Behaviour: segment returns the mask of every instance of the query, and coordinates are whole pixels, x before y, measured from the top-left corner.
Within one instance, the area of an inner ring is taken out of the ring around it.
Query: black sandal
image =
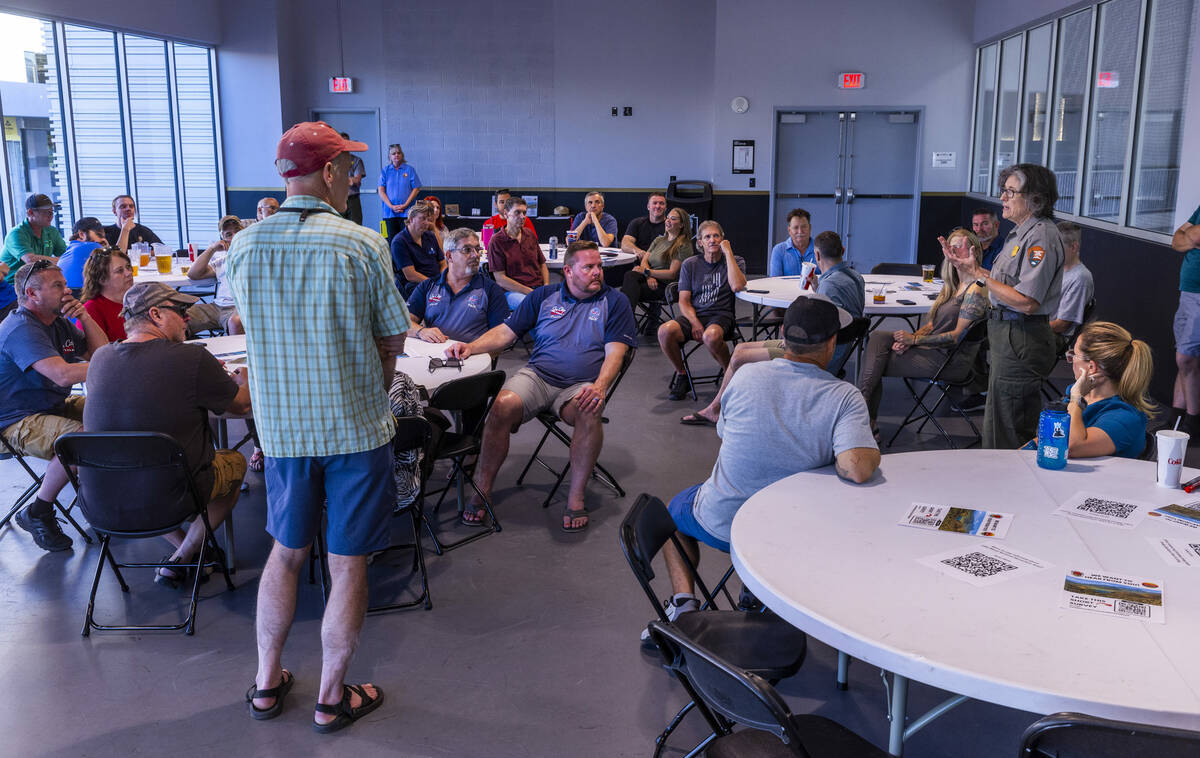
[[[267,720],[277,717],[282,712],[284,699],[291,690],[295,680],[290,671],[281,669],[281,683],[275,687],[263,690],[256,689],[256,685],[252,684],[246,694],[246,700],[251,716],[256,720]],[[253,703],[253,699],[274,697],[275,701],[272,706],[265,709],[258,709]]]
[[[313,730],[318,733],[326,734],[338,731],[350,725],[362,717],[377,709],[383,703],[384,693],[380,688],[375,687],[377,695],[372,699],[368,696],[363,685],[343,685],[343,698],[337,705],[330,705],[317,703],[315,708],[317,712],[337,716],[334,720],[325,724],[313,721]],[[359,707],[350,707],[351,696],[352,692],[358,694],[362,701]]]
[[[185,563],[181,557],[173,559],[170,554],[163,558],[161,562],[170,565],[161,567],[156,570],[154,579],[155,583],[177,591],[186,581],[189,573],[186,565],[179,565]]]

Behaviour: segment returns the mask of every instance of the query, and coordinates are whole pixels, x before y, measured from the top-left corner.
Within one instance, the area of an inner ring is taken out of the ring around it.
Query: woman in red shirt
[[[433,221],[433,227],[431,230],[437,238],[439,245],[444,245],[444,237],[446,232],[445,215],[440,199],[433,195],[429,195],[420,201],[434,206],[436,212]]]
[[[131,260],[123,251],[111,248],[94,250],[84,266],[84,284],[81,298],[85,309],[103,330],[111,343],[127,338],[121,313],[123,296],[133,284]]]

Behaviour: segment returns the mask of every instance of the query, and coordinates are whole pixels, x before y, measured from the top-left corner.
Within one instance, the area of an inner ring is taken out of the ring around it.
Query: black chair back
[[[98,532],[116,535],[144,534],[167,531],[201,510],[207,501],[201,498],[190,473],[182,446],[170,436],[153,432],[80,432],[63,435],[55,442],[55,450],[77,492],[80,506],[87,520]]]
[[[650,583],[655,577],[652,562],[668,541],[674,542],[676,549],[680,549],[675,535],[676,525],[662,500],[646,493],[641,493],[622,521],[619,530],[619,542],[632,571],[663,622],[668,619]],[[686,556],[679,550],[705,603],[705,607],[716,607],[711,594]]]
[[[836,342],[838,346],[848,345],[849,346],[836,361],[829,366],[828,371],[835,376],[841,377],[844,372],[845,366],[851,356],[856,353],[867,336],[870,330],[870,319],[864,316],[852,319],[851,323],[838,332]]]
[[[774,734],[798,757],[809,758],[791,720],[791,712],[782,698],[768,682],[755,674],[738,668],[701,646],[675,625],[652,621],[649,625],[651,637],[662,653],[667,665],[693,697],[713,711],[731,721],[745,726]]]
[[[505,371],[495,370],[450,381],[435,389],[429,400],[430,407],[449,412],[462,414],[460,432],[478,436],[491,405],[504,383],[506,376]]]
[[[893,263],[883,262],[875,265],[871,270],[871,274],[886,275],[895,275],[920,277],[923,275],[921,264],[909,263]]]
[[[1200,732],[1103,719],[1076,713],[1058,713],[1041,718],[1025,730],[1019,756],[1033,758],[1125,758],[1129,756],[1153,756],[1157,758],[1194,758],[1200,754]]]
[[[963,334],[956,345],[949,351],[946,358],[932,379],[936,381],[947,381],[954,384],[963,384],[970,380],[970,376],[961,380],[956,377],[948,379],[943,375],[960,354],[967,354],[973,359],[975,355],[987,338],[987,319],[983,318],[973,323]]]
[[[396,430],[392,443],[394,452],[401,452],[419,449],[424,453],[421,466],[421,478],[422,484],[432,470],[434,460],[431,452],[431,442],[433,435],[433,426],[424,416],[404,416],[396,418]]]
[[[664,291],[664,301],[669,305],[677,304],[679,297],[678,288],[678,284],[677,280],[672,282],[668,283]]]

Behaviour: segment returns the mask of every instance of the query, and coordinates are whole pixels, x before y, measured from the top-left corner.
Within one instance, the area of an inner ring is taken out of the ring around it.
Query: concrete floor
[[[441,557],[428,556],[434,608],[368,617],[349,681],[374,681],[386,691],[386,705],[354,727],[334,736],[316,735],[309,727],[318,684],[320,598],[316,587],[302,583],[297,617],[283,660],[298,678],[282,717],[265,723],[250,720],[242,697],[255,672],[254,615],[257,580],[268,548],[262,475],[252,474],[236,513],[237,591],[225,592],[219,580],[203,586],[195,637],[174,633],[95,633],[86,640],[79,633],[98,550],[79,541],[70,553],[46,554],[22,530],[0,530],[0,689],[9,695],[0,715],[0,756],[198,755],[641,756],[652,753],[654,738],[686,699],[674,681],[638,644],[638,633],[652,613],[619,549],[616,530],[629,504],[643,490],[664,498],[706,477],[720,445],[714,430],[680,426],[676,419],[695,404],[665,399],[669,367],[653,343],[644,339],[642,349],[606,414],[611,418],[602,459],[630,493],[621,500],[596,483],[590,487],[591,529],[573,536],[559,531],[561,494],[549,511],[538,507],[551,481],[545,473],[533,473],[526,488],[515,487],[515,478],[538,437],[535,423],[515,436],[509,463],[501,471],[495,497],[504,531]],[[779,685],[795,711],[827,715],[886,746],[886,697],[877,669],[856,662],[848,693],[834,690],[836,653],[814,640],[801,674]],[[1013,756],[1023,728],[1037,715],[970,701],[916,735],[907,745],[908,755],[935,758]],[[123,596],[111,574],[102,578],[97,617],[142,623],[182,619],[183,596],[153,584],[148,572],[127,571],[132,591]],[[373,599],[398,589],[406,560],[372,568]],[[0,502],[11,502],[26,484],[14,461],[0,462]],[[700,718],[693,716],[673,739],[666,755],[682,755],[703,736]],[[889,434],[901,411],[903,388],[888,379],[881,427]],[[948,695],[914,682],[909,713],[921,713]],[[119,545],[121,556],[157,559],[163,552],[161,540]],[[893,451],[944,447],[939,437],[904,433]],[[706,549],[701,570],[716,576],[728,566],[728,557]],[[524,352],[507,352],[500,367],[511,370],[524,361]],[[551,449],[561,463],[565,450]]]

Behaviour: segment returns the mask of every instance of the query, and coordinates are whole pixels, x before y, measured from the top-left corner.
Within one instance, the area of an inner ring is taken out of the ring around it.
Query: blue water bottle
[[[1048,405],[1040,414],[1038,428],[1037,462],[1040,467],[1048,469],[1063,469],[1067,464],[1069,441],[1070,419],[1064,403],[1056,402]]]

